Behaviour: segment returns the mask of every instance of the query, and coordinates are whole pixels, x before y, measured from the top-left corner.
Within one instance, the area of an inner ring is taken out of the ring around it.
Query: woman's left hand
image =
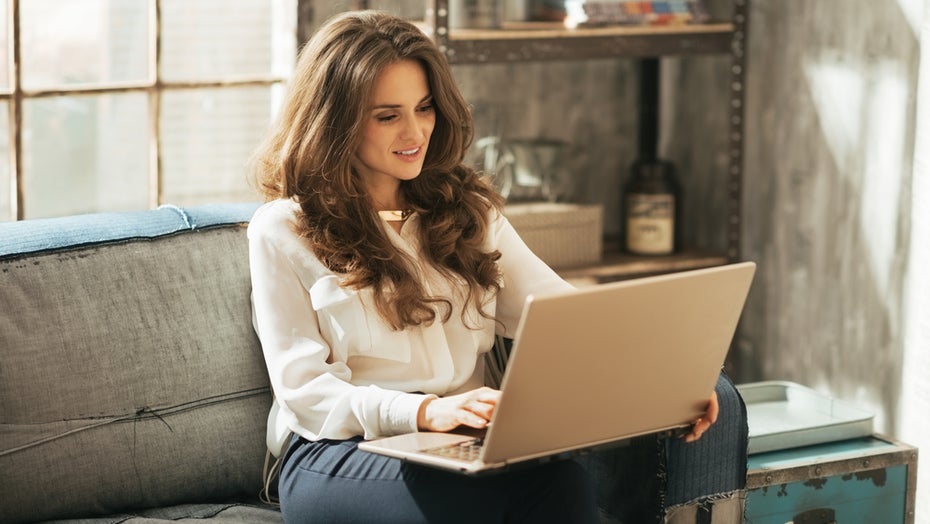
[[[704,433],[716,422],[719,411],[719,406],[716,392],[713,392],[709,400],[705,414],[694,422],[691,431],[684,438],[685,442],[694,442],[701,438]]]

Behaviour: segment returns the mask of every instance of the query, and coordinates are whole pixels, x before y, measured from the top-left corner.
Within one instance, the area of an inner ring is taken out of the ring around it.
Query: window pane
[[[268,128],[271,118],[273,87],[242,87],[192,90],[170,90],[163,93],[161,133],[162,147],[163,202],[180,205],[242,201],[255,201],[260,198],[248,182],[246,170],[247,161]]]
[[[294,0],[238,0],[234,9],[230,8],[227,0],[163,0],[161,4],[162,38],[161,76],[168,81],[212,80],[240,76],[262,76],[272,74],[281,75],[293,67],[296,42],[296,6]]]
[[[24,106],[24,217],[29,218],[59,216],[81,213],[143,209],[149,207],[149,177],[148,158],[150,130],[147,95],[142,92],[93,96],[67,96],[26,100]]]
[[[8,221],[16,219],[12,213],[12,173],[10,163],[11,139],[9,135],[9,103],[0,100],[0,221]]]
[[[55,0],[31,0],[20,2],[22,39],[22,82],[25,89],[53,88],[64,85],[96,84],[111,82],[146,82],[149,78],[149,48],[151,39],[149,33],[149,2],[145,0],[83,0],[79,2]]]
[[[0,0],[0,92],[10,91],[11,87],[9,74],[10,54],[10,45],[8,33],[9,26],[8,11],[8,4],[9,0]]]

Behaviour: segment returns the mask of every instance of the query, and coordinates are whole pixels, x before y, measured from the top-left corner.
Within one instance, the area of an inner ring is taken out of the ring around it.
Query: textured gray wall
[[[894,432],[903,352],[902,309],[908,247],[909,211],[919,47],[914,20],[902,8],[905,2],[862,0],[755,0],[750,12],[746,123],[744,256],[759,262],[759,271],[743,322],[740,379],[785,379],[800,382],[877,411],[878,430]]]

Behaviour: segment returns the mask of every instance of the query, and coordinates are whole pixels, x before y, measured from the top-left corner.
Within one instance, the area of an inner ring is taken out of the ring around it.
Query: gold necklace
[[[411,210],[382,210],[377,212],[381,218],[386,221],[391,222],[405,221],[412,212]]]

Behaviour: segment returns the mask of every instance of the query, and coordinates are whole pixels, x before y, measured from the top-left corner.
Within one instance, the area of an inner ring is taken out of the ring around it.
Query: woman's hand
[[[486,427],[500,398],[500,391],[485,387],[477,389],[453,396],[437,398],[429,398],[421,404],[417,417],[418,430],[445,432],[462,425],[480,429]]]
[[[699,440],[709,427],[716,422],[719,412],[719,406],[716,392],[713,392],[711,396],[704,416],[697,419],[693,424],[691,432],[684,437],[685,441],[689,443]]]

